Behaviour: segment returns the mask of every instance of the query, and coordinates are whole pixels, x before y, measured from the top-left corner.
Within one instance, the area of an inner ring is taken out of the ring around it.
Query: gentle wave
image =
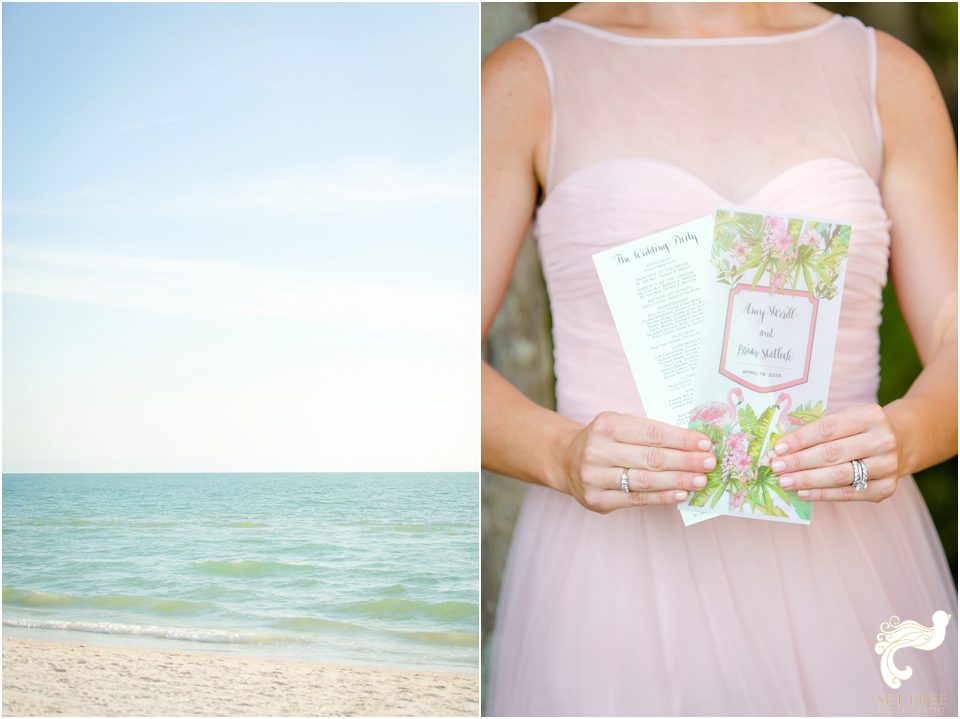
[[[369,527],[379,530],[406,533],[435,533],[465,530],[477,530],[476,525],[468,523],[450,522],[425,523],[379,522],[372,520],[360,520],[348,523],[348,526],[359,527]]]
[[[9,587],[3,587],[3,604],[30,607],[92,607],[114,609],[141,609],[163,614],[184,614],[199,613],[212,607],[206,603],[175,599],[163,599],[148,597],[126,595],[82,596]]]
[[[300,631],[323,631],[327,630],[346,631],[356,632],[357,631],[366,631],[366,628],[356,624],[351,623],[312,617],[290,617],[278,621],[277,626],[288,629]]]
[[[431,533],[443,531],[444,529],[435,525],[423,524],[395,524],[381,527],[386,530],[403,533],[411,533],[416,534],[427,533]]]
[[[162,521],[111,519],[69,518],[54,517],[47,518],[37,518],[18,523],[24,526],[36,526],[40,527],[49,526],[106,528],[161,528],[177,526],[178,522],[170,521]],[[257,521],[232,521],[228,522],[212,523],[208,526],[214,526],[226,528],[268,528],[268,524]]]
[[[402,639],[455,646],[478,646],[479,637],[476,633],[448,632],[413,631],[391,630],[367,627],[351,623],[312,617],[291,617],[276,622],[278,627],[291,630],[321,632],[327,631],[348,632],[366,632],[378,634],[385,634]]]
[[[39,518],[23,521],[19,523],[25,526],[52,526],[75,527],[108,528],[159,528],[176,526],[177,522],[167,521],[147,521],[127,520],[49,517],[50,518]]]
[[[63,621],[57,620],[37,620],[4,618],[3,625],[13,627],[32,629],[63,630],[126,636],[145,636],[158,638],[209,643],[254,644],[278,644],[303,642],[308,640],[288,635],[261,633],[250,633],[211,629],[198,629],[141,625],[134,625],[106,622]]]
[[[477,634],[456,632],[407,632],[398,631],[390,633],[401,638],[425,642],[467,647],[479,647],[479,637]]]
[[[402,583],[396,583],[379,590],[379,593],[384,596],[393,597],[403,596],[409,593],[409,587]]]
[[[200,560],[193,563],[197,568],[204,572],[220,576],[237,577],[255,577],[275,574],[294,573],[316,571],[317,567],[305,564],[295,564],[279,562],[268,562],[256,560]]]
[[[460,620],[477,618],[478,607],[477,603],[457,601],[448,601],[436,603],[422,602],[408,599],[388,598],[378,600],[357,602],[344,607],[343,611],[348,613],[373,617],[400,618],[426,618],[444,620]]]

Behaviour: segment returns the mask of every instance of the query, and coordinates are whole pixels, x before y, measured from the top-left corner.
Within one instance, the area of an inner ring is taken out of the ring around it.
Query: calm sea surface
[[[476,474],[198,474],[12,475],[3,475],[3,622],[5,635],[270,654],[335,662],[476,670],[478,655],[478,483]]]

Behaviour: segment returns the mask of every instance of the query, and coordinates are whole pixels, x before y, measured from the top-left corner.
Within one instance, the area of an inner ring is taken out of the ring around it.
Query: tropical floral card
[[[809,524],[812,504],[797,498],[796,493],[783,490],[770,467],[774,447],[782,435],[825,414],[851,231],[850,225],[831,220],[722,208],[715,215],[710,261],[713,276],[708,284],[697,386],[697,397],[687,424],[712,438],[717,462],[704,489],[693,493],[680,508],[688,520],[692,513],[712,515],[724,514]]]
[[[647,417],[697,429],[713,439],[717,465],[704,489],[694,493],[679,507],[685,525],[723,514],[809,524],[812,506],[781,488],[770,467],[771,451],[782,434],[825,413],[851,229],[849,224],[831,220],[721,207],[716,213],[594,254],[594,261]]]

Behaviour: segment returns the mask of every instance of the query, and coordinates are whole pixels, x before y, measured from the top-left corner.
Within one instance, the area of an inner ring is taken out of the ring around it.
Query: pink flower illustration
[[[750,245],[738,236],[736,242],[731,252],[733,257],[737,260],[741,261],[745,260],[750,251]]]
[[[822,235],[813,228],[811,226],[804,231],[799,240],[799,245],[806,245],[815,248],[820,248],[823,241]]]
[[[750,457],[745,452],[735,454],[733,458],[733,466],[736,472],[747,479],[750,479],[752,465]]]
[[[780,240],[784,237],[788,237],[787,226],[787,222],[783,217],[769,216],[764,219],[764,242],[768,244],[773,244]]]
[[[771,287],[774,291],[782,289],[789,277],[789,270],[786,268],[781,268],[773,272],[771,276]]]
[[[730,505],[730,509],[740,509],[743,504],[747,494],[748,489],[744,489],[732,495],[731,494]]]
[[[792,252],[792,241],[789,235],[783,235],[776,238],[773,242],[773,246],[777,254],[782,257],[789,259]]]
[[[746,452],[746,450],[748,443],[748,438],[746,434],[742,432],[732,432],[727,438],[727,444],[731,451],[738,454]]]

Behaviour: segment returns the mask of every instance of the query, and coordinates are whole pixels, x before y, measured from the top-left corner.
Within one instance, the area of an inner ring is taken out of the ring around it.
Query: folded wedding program
[[[648,418],[696,429],[711,438],[717,462],[704,489],[692,493],[679,507],[685,525],[723,514],[805,524],[811,522],[811,504],[782,489],[769,466],[778,437],[825,414],[851,231],[850,225],[839,221],[723,207],[717,213],[608,249],[592,257]]]

